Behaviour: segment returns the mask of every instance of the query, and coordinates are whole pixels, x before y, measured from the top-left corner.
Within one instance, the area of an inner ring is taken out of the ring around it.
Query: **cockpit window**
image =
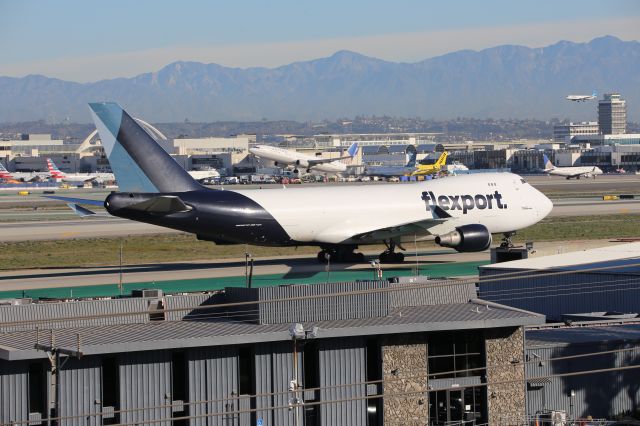
[[[520,181],[521,179],[521,183],[526,184],[526,181],[525,180],[521,178]]]

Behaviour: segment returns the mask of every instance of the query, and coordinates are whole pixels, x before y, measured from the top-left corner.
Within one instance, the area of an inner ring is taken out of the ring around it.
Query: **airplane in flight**
[[[433,161],[433,160],[426,159],[421,162],[417,163],[415,170],[411,174],[411,176],[420,176],[437,174],[446,164],[446,160],[449,152],[444,151],[437,160]]]
[[[548,174],[551,175],[566,177],[567,180],[573,178],[580,179],[582,176],[587,178],[592,177],[595,179],[595,176],[603,174],[602,170],[598,166],[578,167],[558,167],[554,166],[545,153],[543,156],[545,167],[543,171]]]
[[[61,181],[65,183],[82,184],[93,182],[103,183],[109,181],[114,181],[115,177],[113,173],[63,173],[50,158],[46,158],[47,166],[51,177],[57,181]]]
[[[569,95],[565,98],[568,100],[576,102],[582,102],[595,99],[597,98],[597,92],[593,90],[592,95]]]
[[[340,160],[352,159],[357,152],[358,148],[357,143],[353,143],[347,150],[348,155],[335,158],[318,159],[316,157],[290,150],[268,145],[257,145],[249,149],[251,153],[258,157],[274,161],[276,166],[281,165],[287,166],[291,165],[295,165],[294,173],[298,173],[298,168],[303,168],[308,173],[315,171],[329,173],[340,173],[346,171],[347,165]]]
[[[26,182],[43,181],[49,179],[49,173],[43,172],[9,172],[1,162],[0,165],[0,179],[7,181],[21,181]]]
[[[405,256],[395,248],[403,249],[402,243],[434,239],[437,244],[463,252],[483,251],[490,247],[493,234],[505,234],[505,244],[514,232],[537,223],[549,214],[553,207],[551,201],[519,176],[509,173],[493,173],[455,176],[445,179],[400,185],[384,184],[367,187],[343,185],[295,188],[228,190],[206,188],[197,182],[141,128],[139,124],[116,103],[91,103],[90,107],[106,153],[120,186],[120,192],[112,192],[103,202],[66,197],[48,196],[72,204],[103,205],[111,215],[179,230],[197,235],[198,239],[223,244],[249,244],[267,246],[319,246],[319,262],[362,262],[365,256],[353,252],[361,245],[385,243],[387,249],[380,254],[380,261],[386,263],[402,262]]]

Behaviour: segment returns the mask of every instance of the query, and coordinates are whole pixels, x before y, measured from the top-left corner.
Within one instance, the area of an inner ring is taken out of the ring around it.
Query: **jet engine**
[[[492,240],[491,234],[485,226],[480,224],[470,224],[461,226],[450,232],[442,235],[436,236],[435,241],[440,246],[453,248],[459,252],[471,252],[484,251],[490,247]]]

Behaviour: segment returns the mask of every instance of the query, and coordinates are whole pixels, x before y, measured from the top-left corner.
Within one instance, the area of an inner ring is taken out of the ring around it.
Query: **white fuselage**
[[[301,242],[323,244],[368,244],[380,242],[375,237],[367,238],[366,234],[376,230],[418,222],[427,222],[434,217],[430,207],[436,204],[451,217],[443,220],[434,220],[423,229],[399,237],[398,240],[424,239],[449,232],[462,225],[471,224],[482,224],[492,233],[501,233],[514,231],[533,225],[545,217],[552,209],[551,201],[517,175],[508,173],[489,173],[483,174],[451,176],[447,178],[408,184],[392,184],[369,186],[355,185],[235,191],[255,201],[274,217],[292,239]],[[351,239],[356,235],[362,236],[356,240]]]
[[[258,157],[267,159],[283,165],[294,165],[304,169],[329,173],[338,173],[346,171],[346,165],[339,160],[318,164],[312,164],[315,157],[305,154],[299,153],[295,151],[267,145],[257,145],[249,149],[250,152]]]
[[[86,183],[94,181],[102,183],[109,181],[113,181],[116,179],[112,173],[72,173],[68,174],[66,173],[62,173],[62,177],[55,179],[67,183]]]
[[[600,168],[591,166],[592,167],[555,167],[550,169],[546,169],[545,172],[550,175],[560,176],[568,178],[576,177],[574,178],[585,177],[591,177],[596,175],[600,175],[603,173]]]

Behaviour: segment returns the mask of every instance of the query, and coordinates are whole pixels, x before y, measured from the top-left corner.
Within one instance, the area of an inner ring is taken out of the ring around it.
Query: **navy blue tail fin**
[[[203,188],[125,111],[117,103],[105,102],[103,103],[89,103],[94,121],[113,172],[117,181],[121,192],[142,192],[152,193],[185,192]]]

